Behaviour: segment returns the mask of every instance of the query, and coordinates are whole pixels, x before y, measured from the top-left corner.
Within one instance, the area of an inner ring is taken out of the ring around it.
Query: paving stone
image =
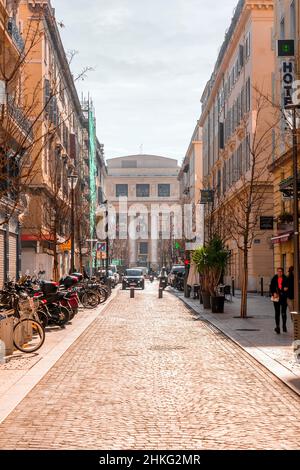
[[[0,426],[0,448],[5,449],[165,449],[299,449],[300,415],[300,398],[234,343],[202,321],[192,321],[192,314],[179,299],[166,292],[163,299],[157,299],[157,283],[138,293],[131,303],[128,292],[121,291],[109,306],[104,315],[96,319]]]

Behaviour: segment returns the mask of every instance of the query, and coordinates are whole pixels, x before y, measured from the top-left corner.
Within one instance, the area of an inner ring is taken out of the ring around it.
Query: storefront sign
[[[274,225],[274,221],[273,217],[263,216],[261,217],[260,218],[260,230],[273,230]]]

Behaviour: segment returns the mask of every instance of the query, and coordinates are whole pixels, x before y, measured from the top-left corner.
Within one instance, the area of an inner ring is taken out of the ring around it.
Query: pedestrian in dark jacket
[[[289,270],[288,278],[289,282],[289,286],[287,302],[288,302],[289,311],[292,312],[294,311],[294,267],[290,267]]]
[[[287,333],[287,302],[289,287],[289,282],[288,277],[284,275],[284,271],[282,267],[277,270],[277,275],[274,276],[271,282],[271,286],[270,288],[275,311],[275,318],[276,326],[275,331],[277,334],[281,334],[280,325],[280,317],[282,317],[283,331]]]

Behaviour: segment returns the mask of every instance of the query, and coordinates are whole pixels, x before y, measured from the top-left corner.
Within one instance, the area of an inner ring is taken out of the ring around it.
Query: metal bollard
[[[159,299],[162,299],[163,297],[163,288],[159,288]]]
[[[235,281],[233,277],[232,280],[232,296],[235,297]]]
[[[134,287],[131,287],[130,290],[130,296],[131,300],[133,298],[135,298],[135,291]]]
[[[264,294],[264,278],[261,278],[261,295],[263,298]]]

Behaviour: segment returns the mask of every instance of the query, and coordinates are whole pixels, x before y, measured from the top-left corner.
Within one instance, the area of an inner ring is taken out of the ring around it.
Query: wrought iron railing
[[[8,95],[7,102],[8,113],[10,117],[11,117],[30,139],[33,139],[33,135],[32,124],[30,120],[25,116],[23,110],[18,107],[15,103],[14,98],[10,95]]]
[[[25,44],[21,34],[16,24],[15,19],[11,17],[11,18],[8,19],[7,29],[15,45],[20,52],[24,52]]]

